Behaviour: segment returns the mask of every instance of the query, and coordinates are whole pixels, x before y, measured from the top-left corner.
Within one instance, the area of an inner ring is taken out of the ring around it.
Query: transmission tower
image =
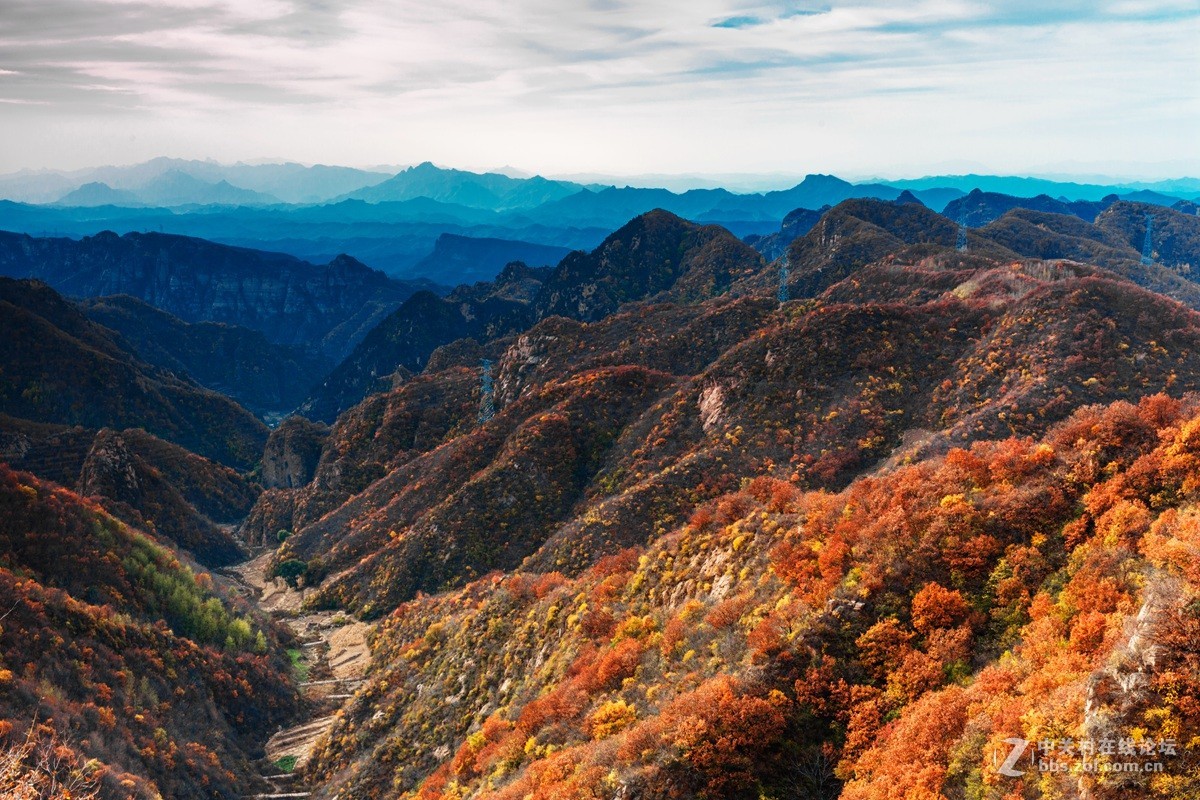
[[[1144,265],[1149,265],[1153,263],[1152,252],[1153,243],[1152,242],[1152,232],[1153,218],[1148,214],[1145,215],[1146,227],[1142,251],[1141,262]]]
[[[779,303],[784,303],[788,301],[790,297],[788,284],[789,272],[787,255],[785,255],[781,263],[779,274],[779,284],[777,292],[777,298]]]
[[[494,385],[492,371],[493,365],[491,359],[483,359],[481,365],[481,391],[478,417],[481,424],[489,421],[495,416],[494,393]]]
[[[958,221],[958,225],[956,245],[957,252],[966,252],[968,248],[967,231],[967,226],[965,222],[965,213],[960,213]]]

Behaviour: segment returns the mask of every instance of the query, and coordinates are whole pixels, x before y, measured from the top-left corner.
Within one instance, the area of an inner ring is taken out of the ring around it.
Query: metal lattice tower
[[[777,294],[778,303],[786,303],[790,298],[788,283],[789,274],[788,261],[786,255],[781,263],[779,274],[779,284]]]
[[[493,365],[491,359],[483,359],[481,363],[481,390],[478,416],[480,424],[488,422],[495,416],[494,394],[494,384],[492,370]]]
[[[957,252],[966,252],[968,248],[967,231],[967,227],[964,214],[960,214],[958,221],[958,225],[956,245]]]
[[[1153,219],[1150,214],[1145,215],[1146,227],[1142,251],[1141,262],[1144,265],[1149,265],[1153,263],[1152,252],[1153,247],[1152,234]]]

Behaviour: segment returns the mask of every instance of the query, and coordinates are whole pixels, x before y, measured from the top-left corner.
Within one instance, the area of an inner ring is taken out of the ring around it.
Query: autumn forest
[[[592,245],[542,265],[514,262],[458,287],[391,278],[345,255],[321,263],[167,233],[52,237],[0,232],[0,459],[0,795],[25,800],[286,797],[350,800],[1173,800],[1200,797],[1200,222],[1189,200],[1171,206],[1116,198],[1076,203],[972,191],[939,213],[909,191],[794,210],[775,231],[738,234],[661,209],[636,214]]]

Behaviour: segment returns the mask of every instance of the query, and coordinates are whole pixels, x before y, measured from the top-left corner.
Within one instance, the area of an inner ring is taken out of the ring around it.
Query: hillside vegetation
[[[330,430],[309,485],[264,493],[245,528],[253,537],[288,530],[277,558],[305,588],[309,608],[345,608],[378,624],[368,682],[341,713],[307,769],[319,796],[437,798],[704,797],[962,800],[1069,797],[1082,786],[1094,798],[1185,797],[1200,790],[1195,750],[1200,714],[1189,699],[1200,683],[1194,612],[1199,586],[1191,540],[1200,388],[1200,313],[1140,286],[1164,273],[1142,267],[1113,228],[1055,214],[1039,231],[1059,243],[1073,236],[1103,245],[1094,261],[1026,256],[1044,246],[1012,226],[971,231],[966,253],[956,251],[957,225],[917,204],[849,200],[829,212],[789,249],[790,303],[774,300],[780,264],[746,266],[725,291],[711,292],[714,259],[695,261],[669,285],[711,287],[699,294],[646,295],[599,317],[545,317],[524,332],[439,349],[422,371],[344,413]],[[1064,755],[1063,770],[1013,778],[997,772],[1011,739],[1174,743],[1161,772],[1083,772],[1078,752]],[[495,417],[481,422],[478,357],[495,358]],[[1192,284],[1184,271],[1170,270],[1182,300]]]
[[[0,628],[0,733],[9,741],[23,741],[32,725],[59,739],[57,758],[100,786],[104,798],[202,798],[237,795],[253,773],[250,763],[265,733],[292,717],[297,705],[274,627],[225,594],[211,576],[188,567],[172,552],[69,491],[0,465],[0,604],[5,610]]]

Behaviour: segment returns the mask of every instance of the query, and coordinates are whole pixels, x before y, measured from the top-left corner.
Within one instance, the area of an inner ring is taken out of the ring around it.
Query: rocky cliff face
[[[323,265],[314,265],[290,256],[222,245],[188,237],[150,233],[117,234],[105,232],[80,240],[35,238],[20,234],[0,233],[0,274],[41,279],[66,294],[78,298],[128,293],[189,322],[211,321],[231,323],[260,331],[273,342],[310,348],[335,360],[344,357],[361,337],[423,285],[393,280],[345,255]]]
[[[314,423],[300,417],[290,417],[281,423],[272,433],[267,442],[262,463],[262,481],[265,488],[301,488],[311,481],[317,468],[323,444],[328,434],[328,427],[319,423]]]

